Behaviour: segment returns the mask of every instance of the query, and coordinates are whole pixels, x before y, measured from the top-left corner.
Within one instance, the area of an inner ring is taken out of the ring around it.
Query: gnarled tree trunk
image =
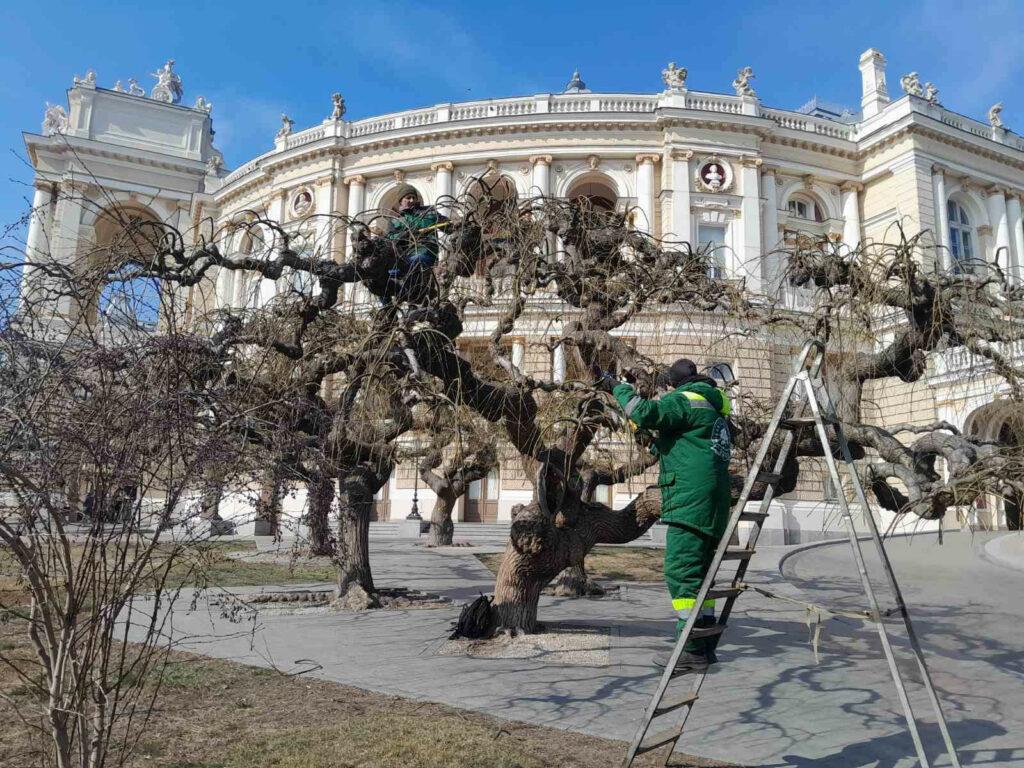
[[[453,543],[454,526],[452,516],[458,497],[449,493],[437,494],[431,515],[427,544],[428,547],[449,546]]]
[[[329,556],[334,554],[334,542],[331,536],[329,520],[331,505],[335,495],[335,484],[333,479],[325,474],[310,481],[308,488],[309,555],[314,556]]]
[[[602,504],[565,501],[566,507],[577,506],[575,510],[558,509],[555,514],[549,514],[538,501],[514,509],[510,539],[497,573],[493,608],[494,630],[530,633],[542,631],[537,619],[539,598],[544,587],[564,569],[582,563],[587,552],[597,543],[626,543],[637,538],[659,519],[661,507],[660,490],[654,487],[648,489],[621,510],[613,510]]]

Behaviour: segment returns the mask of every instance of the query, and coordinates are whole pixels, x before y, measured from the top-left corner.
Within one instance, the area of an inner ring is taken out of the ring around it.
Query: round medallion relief
[[[312,191],[307,188],[301,188],[292,197],[291,209],[293,214],[297,216],[302,216],[307,214],[313,210],[314,204],[314,197]]]
[[[712,192],[724,192],[731,188],[733,181],[733,172],[730,165],[717,157],[712,157],[703,161],[697,168],[696,179],[698,186],[705,191]]]

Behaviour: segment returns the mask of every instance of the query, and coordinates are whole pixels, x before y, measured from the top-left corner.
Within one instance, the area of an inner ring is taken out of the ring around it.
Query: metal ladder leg
[[[957,752],[952,740],[944,714],[930,675],[924,655],[890,561],[871,511],[864,488],[855,467],[849,445],[841,428],[837,425],[836,430],[837,438],[844,463],[847,467],[857,499],[863,510],[867,527],[881,562],[888,585],[894,597],[907,633],[909,642],[920,672],[925,690],[936,717],[945,748],[953,768],[961,768]],[[826,409],[831,413],[834,407],[826,390],[823,390]],[[922,758],[922,765],[928,765]],[[852,535],[856,540],[856,531]],[[873,608],[877,609],[877,605],[873,603]]]

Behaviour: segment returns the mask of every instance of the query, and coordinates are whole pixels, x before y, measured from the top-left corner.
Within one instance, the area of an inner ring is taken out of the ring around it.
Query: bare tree
[[[3,697],[8,717],[18,717],[40,736],[38,762],[63,767],[95,768],[126,764],[148,720],[168,645],[163,626],[181,588],[191,581],[204,560],[210,478],[221,476],[234,462],[234,444],[212,418],[219,353],[209,339],[179,330],[172,296],[140,286],[125,275],[125,266],[148,258],[156,246],[148,227],[126,219],[114,245],[70,263],[35,252],[21,284],[22,259],[10,258],[0,267],[3,316],[0,326],[0,545],[18,566],[25,589],[11,604],[0,606],[7,620],[5,630],[26,635],[35,657],[29,661],[0,643],[0,661],[14,671],[29,697]]]

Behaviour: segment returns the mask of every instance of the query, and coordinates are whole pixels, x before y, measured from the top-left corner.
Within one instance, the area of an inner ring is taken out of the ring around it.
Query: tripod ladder
[[[707,599],[725,600],[715,625],[696,628],[699,610],[692,610],[676,642],[659,684],[629,747],[622,768],[629,768],[638,756],[667,746],[666,765],[682,734],[689,715],[697,700],[707,673],[675,674],[675,667],[688,641],[707,637],[716,645],[725,629],[736,598],[747,588],[743,580],[781,477],[781,473],[802,429],[814,427],[833,486],[840,490],[837,501],[846,528],[861,582],[895,687],[921,768],[930,768],[919,730],[868,573],[855,525],[828,436],[827,425],[835,431],[840,454],[870,536],[878,552],[886,580],[907,631],[910,647],[918,666],[926,693],[934,711],[952,768],[961,767],[919,643],[852,458],[849,447],[820,374],[825,355],[824,345],[814,338],[807,341],[795,363],[792,374],[778,402],[706,576],[695,599],[694,606],[702,606]],[[778,430],[784,431],[782,445],[770,472],[761,471]],[[738,566],[727,587],[713,586],[723,563],[734,560]],[[756,482],[767,486],[756,512],[747,512],[746,506]],[[741,521],[753,523],[745,546],[731,545]],[[677,722],[658,732],[650,732],[654,722],[671,714]],[[669,691],[681,687],[677,681],[690,680],[689,689]],[[797,415],[786,417],[795,395],[794,409]]]

